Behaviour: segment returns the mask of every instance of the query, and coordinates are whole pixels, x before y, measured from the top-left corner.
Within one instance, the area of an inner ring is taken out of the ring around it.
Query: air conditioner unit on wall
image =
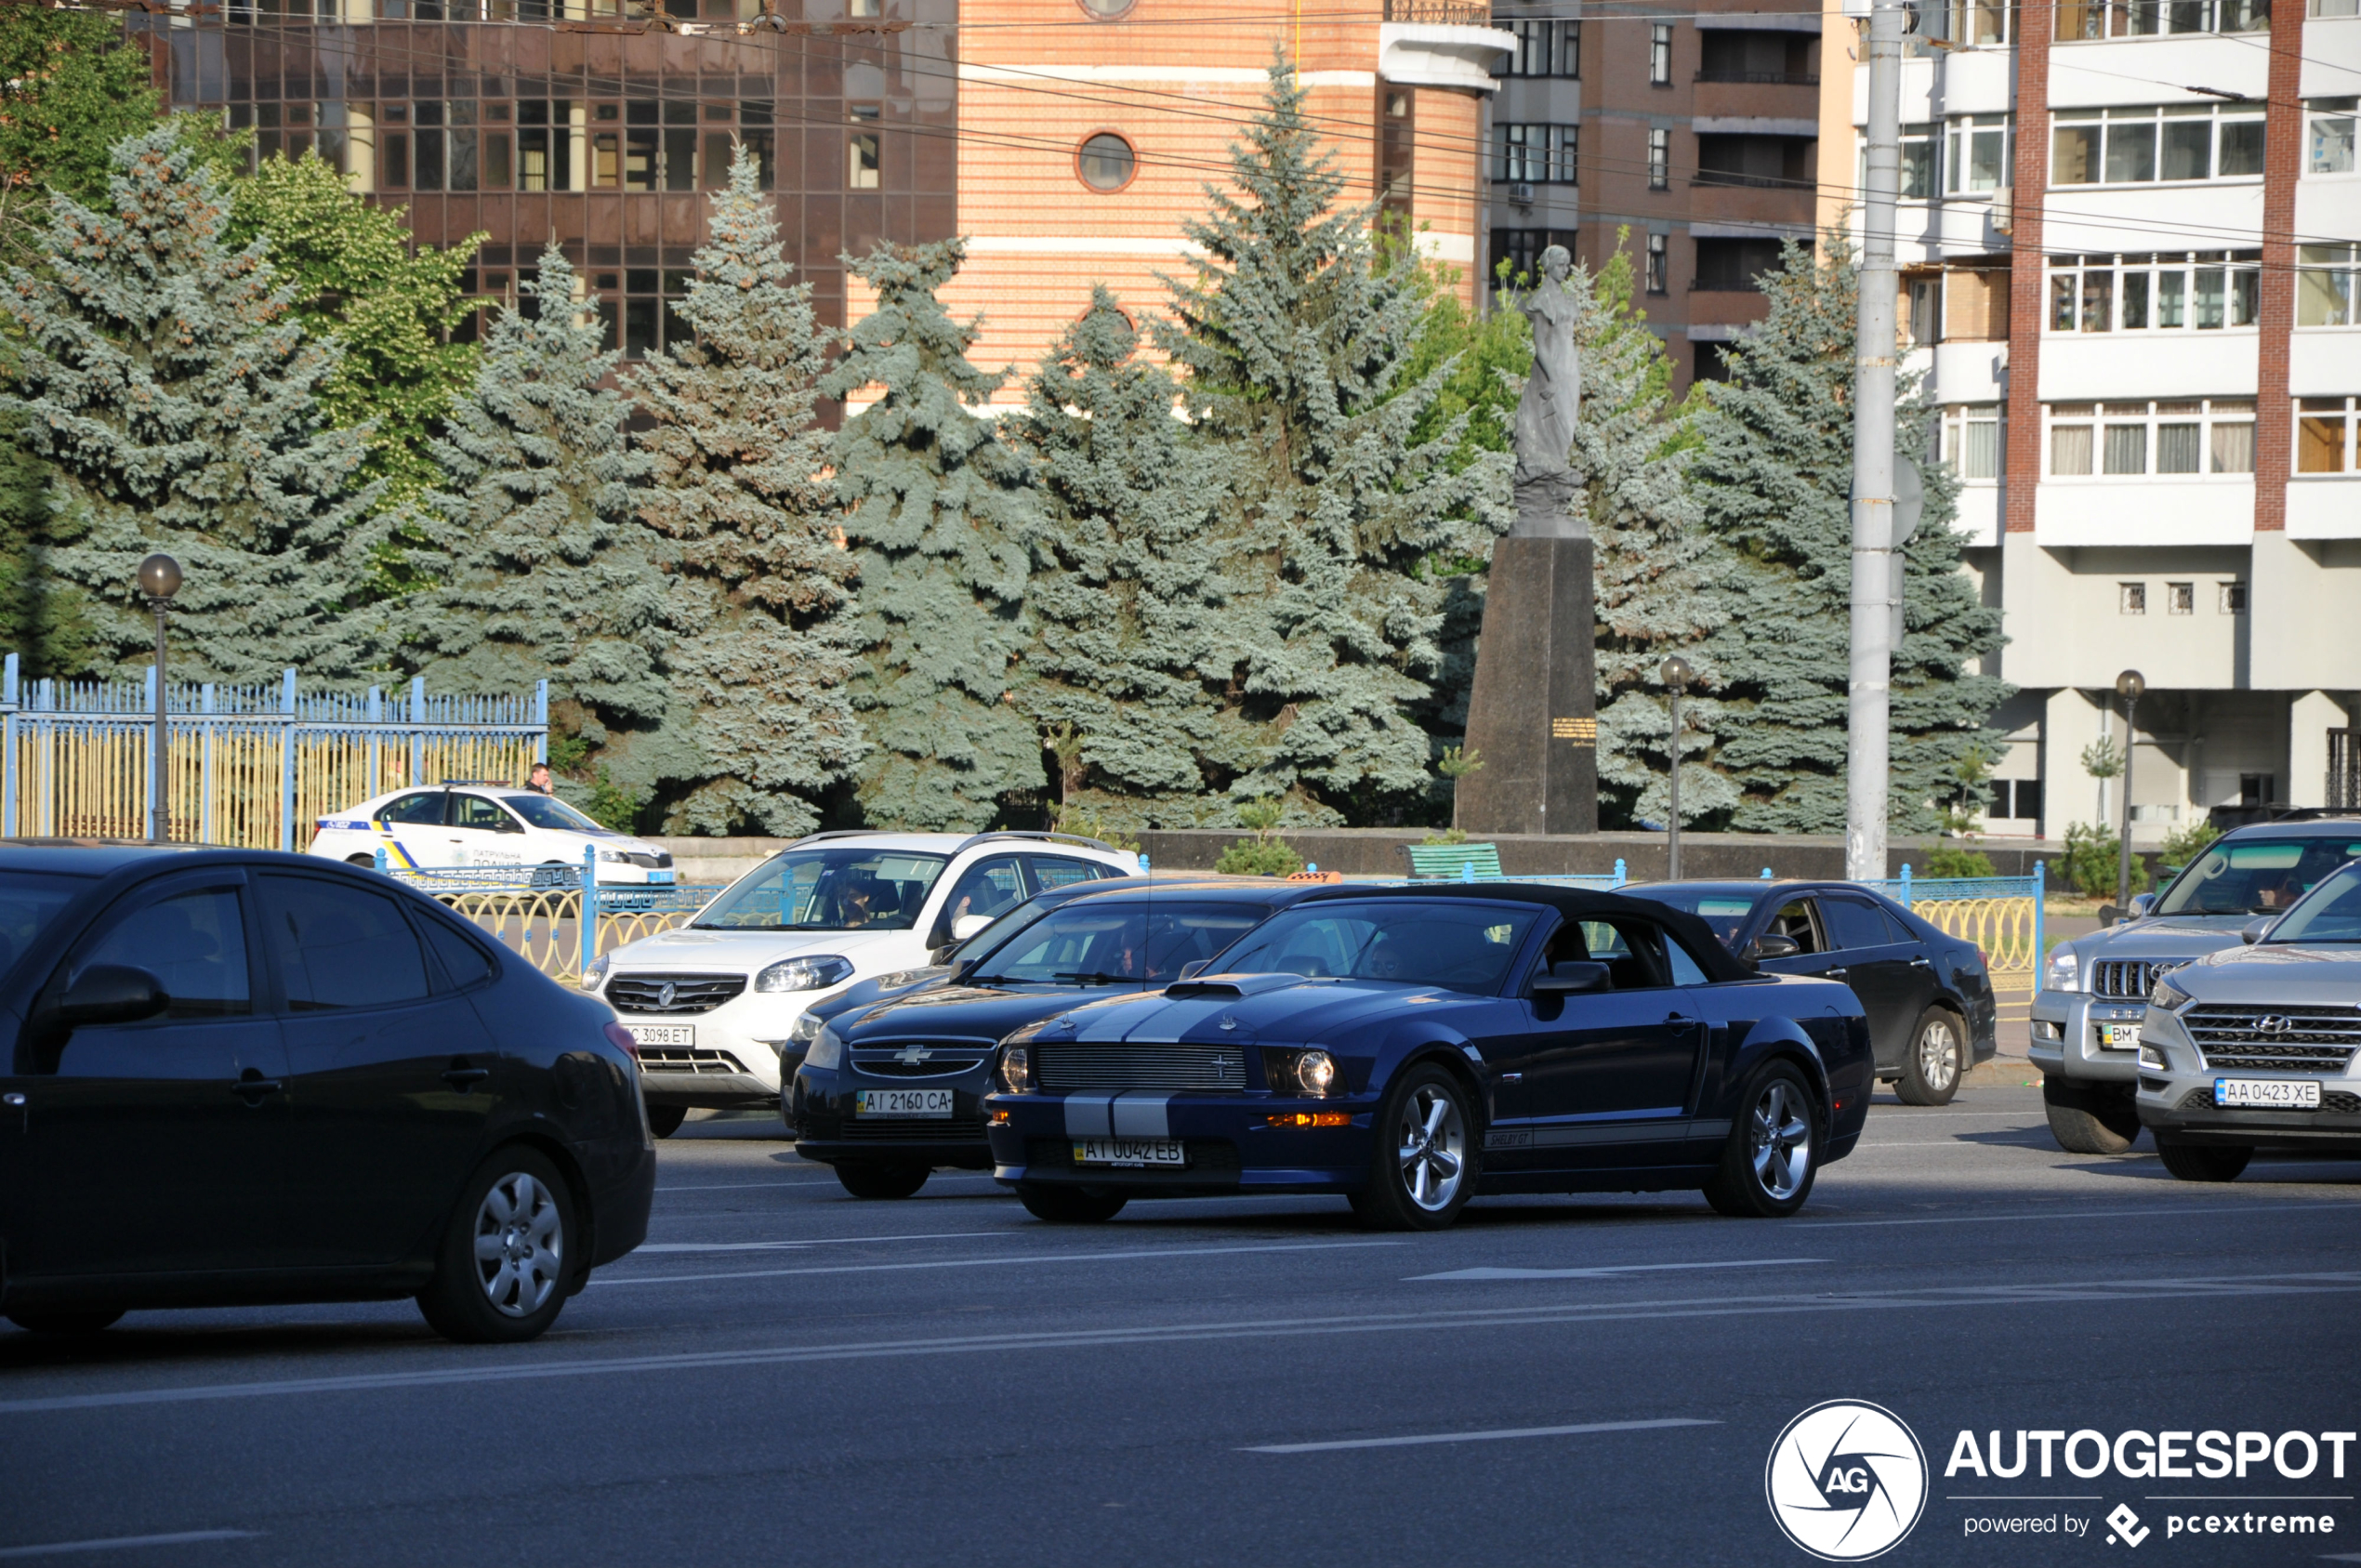
[[[1533,204],[1535,198],[1534,187],[1530,182],[1513,182],[1510,187],[1510,198],[1512,204],[1522,206],[1529,206]]]

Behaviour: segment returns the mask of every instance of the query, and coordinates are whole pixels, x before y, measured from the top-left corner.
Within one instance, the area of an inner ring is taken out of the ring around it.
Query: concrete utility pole
[[[1894,547],[1894,419],[1896,335],[1895,208],[1899,181],[1899,66],[1906,22],[1905,0],[1871,0],[1868,43],[1869,79],[1866,171],[1857,305],[1854,458],[1853,491],[1846,875],[1857,880],[1882,879],[1887,872],[1891,656],[1893,645],[1891,553]]]

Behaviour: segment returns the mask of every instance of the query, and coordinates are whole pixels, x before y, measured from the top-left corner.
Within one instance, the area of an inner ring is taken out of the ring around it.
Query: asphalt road
[[[1765,1458],[1791,1418],[1825,1400],[1875,1401],[1912,1428],[1931,1467],[1922,1517],[1884,1562],[2308,1561],[2361,1550],[2361,1448],[2296,1482],[2260,1463],[2240,1482],[1945,1477],[1959,1430],[2323,1431],[2360,1427],[2361,1166],[2259,1163],[2229,1188],[2175,1183],[2146,1152],[2114,1161],[2060,1154],[2045,1135],[2037,1091],[1977,1085],[1943,1111],[1878,1104],[1860,1153],[1826,1171],[1808,1210],[1787,1223],[1721,1219],[1692,1195],[1479,1200],[1451,1233],[1366,1236],[1339,1199],[1139,1204],[1095,1230],[1042,1226],[983,1178],[942,1174],[914,1201],[856,1202],[752,1120],[696,1123],[666,1145],[652,1245],[600,1276],[540,1343],[485,1351],[438,1342],[406,1305],[134,1315],[98,1343],[67,1349],[0,1329],[0,1560],[182,1564],[789,1562],[861,1563],[1803,1563],[1765,1504]],[[2167,1535],[2179,1509],[2328,1515],[2330,1536]],[[2057,1521],[2057,1535],[1968,1535],[1971,1519]],[[2121,1502],[2142,1516],[2140,1546],[2110,1545],[2104,1516]]]

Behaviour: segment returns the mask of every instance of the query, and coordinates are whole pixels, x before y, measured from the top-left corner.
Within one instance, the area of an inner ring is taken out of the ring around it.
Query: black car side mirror
[[[1576,994],[1610,990],[1611,977],[1607,964],[1588,960],[1567,960],[1551,965],[1547,972],[1535,976],[1531,989],[1536,995]]]
[[[1766,932],[1755,938],[1743,956],[1758,962],[1765,960],[1788,958],[1801,955],[1801,946],[1796,940],[1784,934],[1774,932]]]
[[[169,1007],[170,999],[158,978],[148,970],[128,966],[95,965],[79,973],[50,1010],[46,1021],[63,1028],[131,1022],[157,1015]]]

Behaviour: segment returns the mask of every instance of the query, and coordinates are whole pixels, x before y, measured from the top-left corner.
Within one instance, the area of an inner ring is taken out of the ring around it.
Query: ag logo
[[[1908,1427],[1882,1407],[1859,1402],[1833,1401],[1813,1407],[1791,1421],[1774,1444],[1766,1469],[1766,1496],[1774,1518],[1788,1538],[1811,1555],[1833,1561],[1858,1561],[1878,1556],[1904,1539],[1918,1522],[1926,1500],[1928,1470],[1923,1452]]]

